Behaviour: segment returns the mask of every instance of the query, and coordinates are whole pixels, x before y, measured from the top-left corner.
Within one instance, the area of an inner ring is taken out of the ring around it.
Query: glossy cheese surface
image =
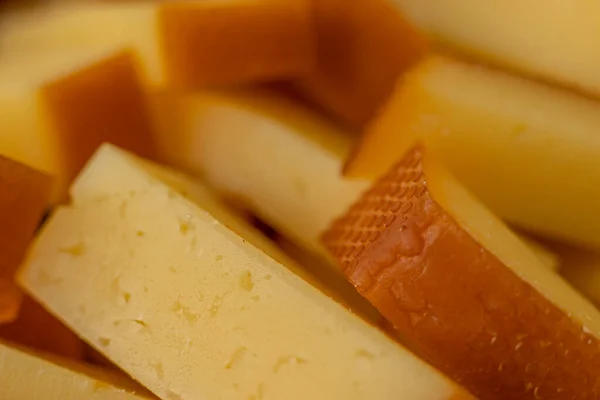
[[[395,399],[399,393],[413,399],[451,399],[468,398],[451,383],[430,367],[331,300],[228,229],[204,211],[117,153],[109,149],[99,153],[73,187],[74,204],[55,213],[38,239],[20,275],[22,285],[77,332],[110,359],[162,398],[192,399],[205,398],[236,399],[242,398],[285,399]]]
[[[7,52],[62,50],[80,51],[89,48],[109,48],[121,46],[131,49],[140,60],[146,83],[155,86],[193,87],[209,84],[235,84],[257,79],[278,79],[301,76],[314,68],[315,51],[308,0],[292,0],[283,2],[275,0],[242,0],[222,1],[208,0],[194,2],[180,1],[158,2],[111,2],[49,3],[6,13],[0,19],[0,50]]]
[[[600,360],[600,313],[554,273],[544,268],[535,255],[501,222],[488,211],[431,157],[427,158],[422,146],[413,149],[352,207],[346,216],[335,223],[324,239],[343,267],[345,273],[361,293],[373,303],[401,334],[408,338],[428,360],[484,399],[513,399],[562,398],[593,399],[600,395],[600,382],[596,373]]]

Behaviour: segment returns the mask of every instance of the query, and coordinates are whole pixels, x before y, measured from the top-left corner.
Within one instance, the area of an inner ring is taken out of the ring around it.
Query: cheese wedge
[[[35,301],[29,297],[25,296],[17,319],[11,323],[0,325],[0,338],[25,346],[71,359],[82,359],[84,354],[84,346],[82,341],[78,337],[59,321],[51,315]]]
[[[552,249],[560,255],[562,261],[561,266],[561,274],[566,280],[595,304],[600,306],[600,252],[592,250],[563,245],[555,245]]]
[[[346,169],[348,175],[364,178],[377,176],[385,172],[411,145],[415,136],[420,137],[454,174],[495,213],[516,225],[533,232],[595,247],[600,247],[600,135],[600,103],[555,89],[480,67],[468,65],[442,57],[432,57],[417,68],[399,87],[386,109],[367,131]]]
[[[341,131],[312,113],[283,97],[274,97],[261,91],[230,94],[218,93],[194,95],[187,97],[156,94],[153,100],[153,109],[158,121],[160,135],[159,144],[165,161],[199,175],[225,196],[240,200],[256,214],[276,229],[311,251],[326,255],[319,238],[330,222],[347,208],[367,186],[368,182],[356,182],[343,179],[340,174],[343,162],[351,147],[351,139]]]
[[[343,0],[311,0],[314,11],[314,22],[317,35],[317,67],[315,73],[299,85],[303,92],[316,102],[347,122],[360,127],[369,120],[392,93],[394,83],[399,75],[423,55],[427,47],[425,40],[390,3],[384,0],[355,0],[350,2]]]
[[[24,256],[36,229],[47,207],[50,195],[52,180],[46,175],[0,155],[0,324],[14,321],[18,316],[23,296],[14,283],[14,275]]]
[[[54,200],[64,197],[67,186],[94,151],[102,142],[111,142],[147,157],[154,157],[153,132],[144,94],[136,72],[135,59],[128,51],[94,52],[85,54],[65,53],[23,54],[5,59],[0,64],[0,153],[55,176]]]
[[[315,47],[308,0],[229,0],[186,1],[87,2],[68,4],[52,3],[4,14],[0,19],[0,50],[32,52],[69,49],[74,50],[121,46],[129,47],[139,56],[147,83],[153,86],[186,88],[209,84],[235,84],[258,80],[300,77],[313,70],[315,62]]]
[[[432,364],[461,382],[478,397],[489,400],[551,398],[591,399],[600,397],[600,312],[553,272],[543,267],[537,257],[509,229],[466,190],[422,147],[414,148],[353,206],[347,214],[336,222],[324,237],[325,242],[338,259],[350,281]]]
[[[34,399],[55,400],[139,400],[152,398],[135,394],[137,386],[122,376],[89,366],[66,361],[25,350],[16,349],[0,342],[0,386],[2,390],[0,394],[0,400],[30,400]]]
[[[79,334],[130,375],[163,399],[234,398],[290,399],[352,399],[395,398],[400,392],[408,398],[437,399],[471,398],[440,374],[336,303],[240,237],[193,203],[178,194],[129,158],[108,147],[99,153],[72,188],[74,204],[59,209],[46,224],[20,274],[20,282],[29,292],[63,319]]]
[[[407,15],[409,19],[440,42],[473,56],[538,77],[582,89],[600,96],[600,56],[597,45],[600,22],[600,4],[594,1],[576,0],[570,2],[535,0],[512,0],[489,3],[476,0],[392,0],[395,5]]]

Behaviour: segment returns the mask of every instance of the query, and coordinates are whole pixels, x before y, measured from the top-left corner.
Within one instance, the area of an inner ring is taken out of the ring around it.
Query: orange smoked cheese
[[[357,288],[429,362],[461,383],[481,399],[600,399],[600,342],[597,337],[596,311],[569,289],[558,285],[562,294],[540,292],[535,287],[540,284],[537,279],[528,280],[522,277],[534,271],[541,283],[559,279],[541,267],[518,276],[516,267],[511,267],[478,242],[461,223],[441,205],[449,199],[437,202],[434,186],[444,195],[440,167],[429,161],[423,148],[416,147],[353,206],[344,217],[335,222],[324,236],[325,243],[339,261],[347,277]],[[588,314],[590,330],[580,323],[574,310],[584,308]],[[577,307],[564,310],[553,302],[560,297],[564,300],[568,296]]]
[[[22,295],[13,280],[14,274],[22,260],[31,239],[46,208],[50,195],[52,181],[48,176],[5,157],[0,156],[0,324],[10,322],[16,319],[21,305]]]

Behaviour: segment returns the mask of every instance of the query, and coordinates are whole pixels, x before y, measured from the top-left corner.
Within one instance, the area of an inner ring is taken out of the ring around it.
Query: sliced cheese
[[[536,255],[454,178],[421,146],[412,149],[326,233],[324,239],[353,284],[431,363],[461,382],[477,396],[487,399],[575,398],[590,399],[600,397],[600,376],[596,373],[600,360],[600,312],[551,270],[542,266]]]
[[[41,306],[35,301],[28,296],[25,296],[17,319],[11,323],[0,325],[0,338],[25,346],[71,359],[83,359],[84,353],[84,345],[82,341],[62,323],[50,314]]]
[[[14,283],[14,275],[23,258],[49,202],[52,181],[47,175],[0,155],[0,324],[14,321],[18,316],[23,296]]]
[[[140,400],[151,398],[135,394],[137,385],[119,375],[89,366],[66,361],[14,348],[0,342],[0,400],[30,400],[34,399],[55,400]]]
[[[554,271],[558,271],[561,263],[561,259],[559,255],[545,244],[527,235],[522,234],[518,234],[519,239],[521,239],[537,257],[542,265],[550,270]]]
[[[587,297],[598,306],[600,303],[600,252],[571,246],[561,245],[556,245],[552,248],[560,255],[562,261],[561,266],[561,275],[574,287]]]
[[[20,275],[20,283],[35,297],[63,319],[79,334],[130,375],[164,399],[237,398],[288,399],[347,399],[396,398],[400,392],[408,398],[431,399],[469,398],[452,383],[374,328],[359,319],[243,239],[122,154],[108,147],[99,153],[72,188],[74,204],[59,209],[50,219],[34,246]]]
[[[394,83],[401,73],[421,57],[427,47],[424,39],[387,0],[311,0],[314,11],[314,21],[317,37],[317,67],[315,73],[300,84],[302,91],[319,104],[351,124],[361,126],[373,117],[379,108],[392,93]]]
[[[234,84],[257,80],[296,77],[302,76],[313,69],[315,56],[314,41],[308,0],[228,0],[208,0],[204,1],[132,2],[111,2],[51,3],[7,13],[0,18],[0,52],[21,51],[36,52],[54,49],[82,50],[92,48],[123,46],[131,48],[140,59],[148,83],[154,86],[192,87],[209,84]]]
[[[135,58],[128,51],[113,50],[82,53],[64,52],[49,52],[42,54],[20,54],[4,59],[0,64],[0,153],[55,176],[55,200],[64,195],[67,186],[94,151],[102,142],[111,142],[147,157],[154,157],[153,132],[144,93],[136,71]]]
[[[600,3],[587,0],[573,0],[568,2],[536,0],[508,0],[490,3],[477,0],[392,0],[396,5],[418,26],[432,35],[440,42],[476,57],[538,77],[583,89],[600,96],[600,53],[597,46],[597,39],[600,34]]]
[[[380,117],[367,131],[346,170],[348,176],[373,177],[385,172],[405,151],[416,135],[424,140],[432,152],[436,153],[448,168],[493,211],[510,222],[534,232],[600,248],[600,103],[565,92],[487,69],[440,57],[432,57],[417,68],[399,87],[396,94]]]
[[[310,112],[282,97],[273,97],[262,92],[247,92],[233,94],[217,93],[193,95],[186,97],[156,94],[153,109],[161,127],[159,135],[163,158],[170,163],[202,176],[221,193],[239,200],[276,229],[311,251],[327,254],[318,239],[334,217],[340,215],[367,186],[369,182],[356,182],[343,179],[340,173],[343,161],[351,148],[351,139],[341,131]]]

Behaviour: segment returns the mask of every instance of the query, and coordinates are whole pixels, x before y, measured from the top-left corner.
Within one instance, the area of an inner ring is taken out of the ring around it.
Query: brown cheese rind
[[[52,187],[52,179],[44,174],[0,155],[0,324],[13,321],[17,318],[22,299],[22,295],[13,280],[15,272],[22,260],[48,203]]]
[[[424,150],[417,146],[353,206],[345,216],[334,223],[324,237],[325,244],[338,259],[346,275],[355,286],[432,364],[458,381],[482,399],[600,399],[600,341],[515,274],[512,270],[479,244],[436,202],[428,188],[423,162]]]

